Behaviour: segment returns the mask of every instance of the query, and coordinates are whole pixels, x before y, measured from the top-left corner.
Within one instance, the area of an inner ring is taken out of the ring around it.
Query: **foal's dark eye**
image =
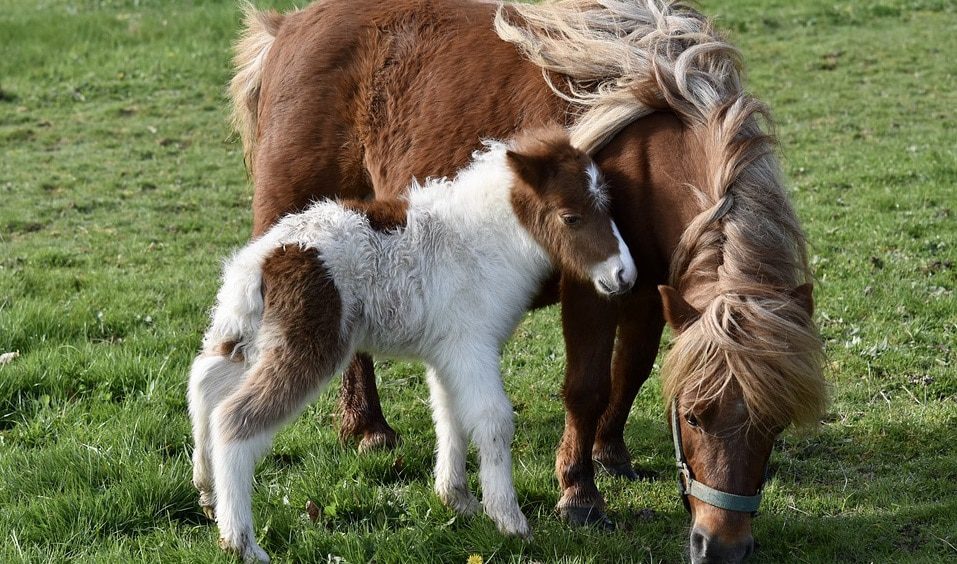
[[[694,414],[689,413],[685,416],[687,424],[694,428],[700,427],[699,426],[699,422],[695,416],[694,415]]]
[[[566,213],[561,215],[561,218],[564,223],[569,226],[573,226],[578,225],[581,221],[581,216],[574,214]]]

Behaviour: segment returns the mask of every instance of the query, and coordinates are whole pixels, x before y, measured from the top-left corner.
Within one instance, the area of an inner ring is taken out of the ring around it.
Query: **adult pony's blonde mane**
[[[734,384],[741,389],[753,422],[766,426],[814,423],[826,407],[826,387],[822,374],[822,345],[811,316],[790,291],[810,280],[805,237],[783,186],[771,136],[764,131],[771,126],[766,106],[743,91],[742,71],[737,50],[716,32],[708,19],[688,6],[663,0],[569,0],[536,4],[509,4],[500,8],[494,21],[497,35],[513,44],[531,61],[541,67],[554,91],[579,109],[571,128],[572,143],[593,153],[628,124],[659,108],[669,108],[701,137],[703,154],[710,176],[699,186],[691,187],[702,208],[683,233],[671,262],[671,284],[703,311],[701,317],[677,336],[663,366],[664,395],[668,402],[678,394],[692,394],[696,402],[709,403]],[[568,82],[553,84],[551,72]],[[711,300],[702,305],[692,298],[706,296]]]

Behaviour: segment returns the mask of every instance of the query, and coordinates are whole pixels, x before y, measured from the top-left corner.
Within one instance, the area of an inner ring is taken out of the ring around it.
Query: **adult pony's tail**
[[[232,102],[232,121],[242,140],[245,160],[250,168],[255,144],[258,110],[263,64],[276,37],[278,31],[284,19],[283,15],[274,11],[258,11],[249,2],[243,5],[245,29],[234,47],[234,64],[237,72],[230,82],[229,91]]]

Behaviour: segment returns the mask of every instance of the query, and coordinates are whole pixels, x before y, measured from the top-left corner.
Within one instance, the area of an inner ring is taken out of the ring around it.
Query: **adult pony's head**
[[[564,272],[590,281],[600,294],[612,296],[627,292],[633,285],[637,276],[635,263],[610,214],[609,198],[599,169],[587,154],[573,147],[566,132],[556,126],[525,132],[514,140],[506,156],[516,180],[511,193],[512,205],[520,221],[550,256],[555,266]]]
[[[692,517],[690,553],[693,562],[739,562],[753,551],[751,520],[759,502],[774,439],[786,426],[814,424],[826,406],[826,388],[822,375],[822,345],[812,319],[811,276],[806,255],[806,241],[781,180],[766,107],[743,91],[738,54],[698,11],[663,0],[640,0],[634,3],[596,0],[570,0],[540,5],[512,5],[498,13],[495,31],[545,70],[547,81],[563,75],[568,81],[552,86],[556,93],[580,108],[570,134],[575,145],[596,153],[629,124],[654,111],[671,111],[684,125],[681,161],[688,177],[671,200],[680,204],[654,212],[658,233],[678,225],[680,235],[667,243],[670,274],[659,288],[664,317],[673,329],[674,343],[662,367],[665,403],[673,425],[682,496]],[[644,185],[643,190],[654,192],[665,188]]]

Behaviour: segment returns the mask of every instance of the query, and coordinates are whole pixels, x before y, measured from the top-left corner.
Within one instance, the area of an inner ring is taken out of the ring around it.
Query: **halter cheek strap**
[[[678,472],[678,490],[685,508],[690,512],[690,504],[687,497],[694,497],[712,506],[727,510],[746,513],[756,516],[763,494],[764,483],[767,478],[767,466],[765,470],[765,474],[757,493],[752,496],[744,496],[721,491],[710,487],[694,479],[693,473],[688,465],[683,452],[681,440],[680,428],[677,414],[678,410],[677,400],[672,405],[671,414],[672,432],[675,449],[675,455]]]

